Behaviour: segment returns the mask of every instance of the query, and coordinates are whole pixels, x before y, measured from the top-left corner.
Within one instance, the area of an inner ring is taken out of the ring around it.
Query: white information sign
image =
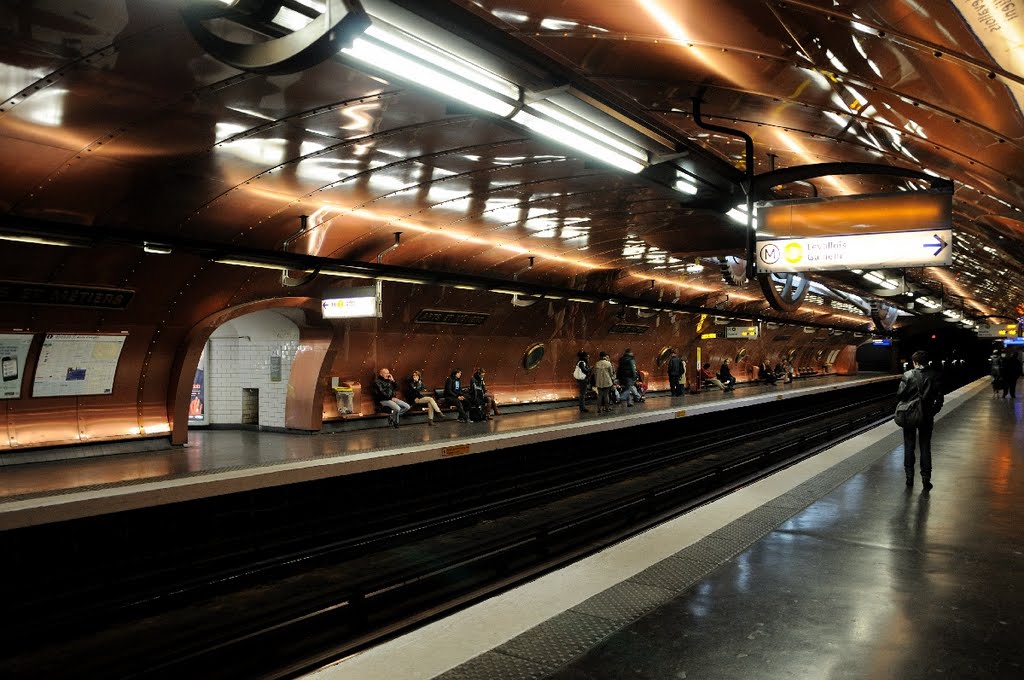
[[[858,268],[869,269],[933,266],[948,266],[952,264],[952,230],[918,231],[865,234],[822,237],[766,240],[757,242],[756,258],[758,271],[785,273],[811,271],[846,270]]]
[[[21,394],[22,378],[29,349],[33,338],[33,334],[0,334],[0,369],[2,369],[2,379],[0,379],[0,399],[12,399],[19,398]]]
[[[755,326],[744,326],[740,327],[734,326],[726,326],[726,337],[734,339],[755,339],[759,337],[759,326],[753,325]]]
[[[119,358],[126,336],[116,335],[48,334],[45,338],[37,365],[33,387],[33,397],[94,395],[111,394]]]
[[[322,304],[323,318],[328,319],[363,318],[376,316],[376,296],[358,297],[323,299]]]

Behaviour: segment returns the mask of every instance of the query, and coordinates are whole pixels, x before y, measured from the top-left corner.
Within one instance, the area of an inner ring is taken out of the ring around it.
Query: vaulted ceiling
[[[673,190],[653,169],[634,175],[589,159],[575,149],[340,56],[293,75],[262,75],[239,71],[207,55],[190,36],[175,2],[152,0],[53,2],[6,2],[0,11],[0,211],[8,216],[131,230],[150,240],[171,236],[370,262],[402,231],[402,246],[386,256],[392,264],[629,293],[654,285],[679,300],[702,303],[721,291],[730,293],[730,306],[756,311],[766,305],[756,284],[723,282],[717,259],[743,256],[743,227],[706,197],[740,185],[746,165],[742,139],[698,127],[692,112],[697,97],[709,122],[746,132],[754,141],[755,172],[825,162],[875,163],[912,169],[954,180],[954,267],[913,269],[889,274],[974,319],[1024,314],[1024,122],[1020,113],[1024,79],[1004,49],[1023,24],[993,1],[988,15],[967,0],[876,1],[628,0],[365,2],[367,8],[398,4],[467,41],[493,46],[493,54],[555,89],[571,87],[663,140],[667,162],[700,189],[694,196]],[[777,187],[773,197],[831,196],[924,189],[921,179],[871,175],[838,175]],[[892,302],[892,292],[854,273],[814,276],[832,288]],[[30,263],[4,263],[9,271],[50,281],[67,275],[63,259],[43,256]],[[285,1],[290,18],[275,25],[298,28],[323,6],[312,0]],[[840,319],[864,319],[852,308],[820,311]],[[301,215],[309,215],[309,229],[299,233]],[[224,35],[245,32],[226,25]]]

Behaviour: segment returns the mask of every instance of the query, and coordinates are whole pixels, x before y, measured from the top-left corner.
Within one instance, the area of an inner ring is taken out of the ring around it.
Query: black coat
[[[407,387],[407,395],[410,401],[414,403],[417,399],[425,397],[424,390],[426,389],[422,380],[414,380],[410,378]]]
[[[377,401],[385,401],[393,399],[397,392],[397,383],[393,380],[388,380],[381,377],[377,377],[374,382],[373,388]]]
[[[933,422],[935,414],[939,412],[944,402],[940,377],[937,371],[928,366],[922,369],[912,369],[904,373],[899,386],[897,394],[900,402],[907,402],[917,397],[921,399],[922,409],[926,424]]]
[[[681,376],[683,372],[682,360],[677,356],[673,356],[668,360],[667,371],[669,376]]]
[[[444,397],[449,401],[455,401],[459,396],[463,396],[462,394],[461,379],[456,380],[454,377],[450,376],[446,380],[444,390]]]

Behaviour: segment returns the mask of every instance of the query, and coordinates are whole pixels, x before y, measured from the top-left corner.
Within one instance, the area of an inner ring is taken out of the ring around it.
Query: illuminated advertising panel
[[[111,393],[120,355],[126,335],[46,334],[36,366],[32,397],[100,395]]]
[[[29,349],[33,338],[33,334],[0,334],[0,368],[2,368],[2,379],[0,379],[0,399],[15,399],[20,397],[25,364]]]
[[[376,288],[372,287],[358,287],[325,292],[322,302],[322,310],[323,318],[330,319],[372,318],[380,315],[377,306]]]

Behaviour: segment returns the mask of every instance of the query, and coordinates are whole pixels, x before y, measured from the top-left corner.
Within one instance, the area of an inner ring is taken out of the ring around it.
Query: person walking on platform
[[[1000,370],[1003,390],[1002,397],[1005,398],[1009,392],[1010,399],[1016,399],[1016,384],[1022,373],[1022,368],[1021,361],[1015,353],[1007,351],[1003,356],[1000,363]]]
[[[417,404],[425,405],[427,409],[428,425],[433,427],[435,412],[439,418],[444,421],[445,417],[439,408],[434,398],[424,393],[426,389],[421,379],[421,375],[420,371],[413,371],[408,383],[407,395],[411,402]]]
[[[379,405],[391,412],[388,418],[388,425],[398,428],[401,415],[409,410],[409,404],[397,398],[398,386],[388,368],[382,368],[374,382],[373,387],[376,399]]]
[[[725,387],[726,391],[730,391],[734,389],[736,382],[736,378],[732,375],[729,366],[731,360],[727,358],[722,361],[718,375],[718,379]]]
[[[991,385],[993,392],[993,396],[997,396],[1003,386],[1002,375],[1002,359],[998,350],[995,350],[989,360],[990,368],[990,375],[992,379]]]
[[[611,398],[611,392],[614,381],[614,373],[612,365],[607,353],[602,351],[599,355],[599,359],[593,369],[594,381],[599,393],[598,412],[610,412]]]
[[[628,408],[633,406],[633,386],[638,376],[636,364],[634,356],[630,348],[626,348],[625,352],[619,360],[617,373],[622,389],[622,393],[625,397]]]
[[[921,475],[924,489],[929,491],[932,487],[931,478],[932,471],[931,442],[935,416],[942,407],[944,401],[939,372],[928,364],[928,354],[923,351],[917,351],[911,357],[913,368],[903,374],[898,390],[897,423],[903,428],[904,442],[904,464],[907,487],[913,487],[915,468],[915,444],[919,443]],[[900,410],[904,411],[903,423],[899,419]]]
[[[684,383],[683,377],[685,374],[685,364],[673,349],[670,354],[667,364],[667,370],[670,388],[671,397],[684,396],[684,391],[680,383]]]
[[[589,412],[585,405],[585,399],[589,388],[590,378],[592,371],[588,364],[588,359],[589,355],[586,351],[580,350],[577,354],[577,361],[573,371],[573,377],[577,381],[578,389],[578,406],[581,413]]]
[[[465,396],[462,391],[461,376],[462,373],[460,369],[454,369],[446,380],[444,388],[444,398],[449,405],[455,406],[458,412],[458,422],[469,422],[468,416],[465,406]]]

